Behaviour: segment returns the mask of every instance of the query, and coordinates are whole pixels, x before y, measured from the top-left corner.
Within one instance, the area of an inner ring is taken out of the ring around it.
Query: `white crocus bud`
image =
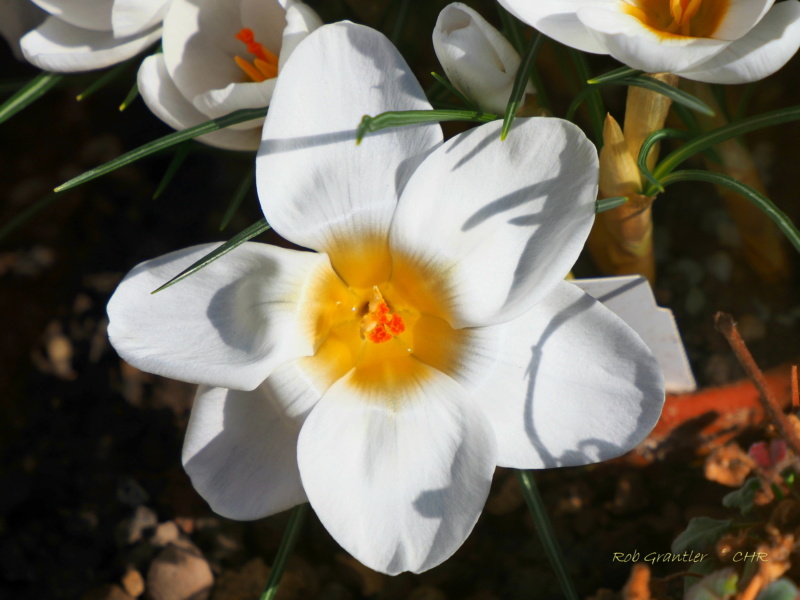
[[[452,84],[467,97],[476,102],[482,110],[503,115],[509,99],[518,67],[521,61],[520,56],[505,37],[476,11],[461,3],[448,4],[440,13],[433,34],[433,45],[439,61]],[[535,89],[530,82],[525,93],[534,94]]]

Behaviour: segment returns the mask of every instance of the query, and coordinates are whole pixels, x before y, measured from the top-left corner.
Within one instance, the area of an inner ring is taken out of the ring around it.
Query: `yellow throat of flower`
[[[314,298],[314,312],[310,316],[315,330],[316,350],[315,355],[300,360],[312,362],[315,372],[324,372],[330,381],[335,381],[349,373],[351,382],[356,385],[396,391],[418,384],[429,366],[449,374],[461,360],[466,331],[453,329],[446,320],[447,314],[440,301],[441,294],[429,289],[430,275],[401,257],[388,258],[387,249],[377,243],[368,244],[357,253],[339,252],[336,271],[331,270],[316,283],[309,295]],[[350,283],[342,278],[347,273]]]
[[[268,79],[277,77],[278,71],[278,57],[256,41],[253,31],[248,28],[242,28],[235,37],[246,45],[248,53],[254,56],[251,62],[238,56],[233,57],[235,62],[252,82],[262,82]]]
[[[711,38],[721,23],[728,9],[730,0],[630,0],[625,6],[624,11],[635,17],[646,26],[663,37],[679,36],[684,37]]]

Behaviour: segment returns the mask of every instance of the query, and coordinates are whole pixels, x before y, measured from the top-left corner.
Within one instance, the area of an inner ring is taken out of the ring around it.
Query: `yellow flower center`
[[[252,82],[261,82],[276,77],[278,73],[278,57],[256,41],[253,31],[248,28],[242,28],[235,37],[246,45],[248,52],[255,57],[249,62],[239,56],[234,57],[235,62],[249,78]]]
[[[336,271],[330,271],[312,290],[316,313],[313,317],[317,347],[314,356],[300,360],[312,361],[315,373],[324,372],[328,385],[351,372],[354,385],[374,386],[395,391],[418,383],[426,371],[423,364],[451,374],[457,364],[464,342],[465,330],[454,330],[446,320],[447,313],[430,287],[431,277],[401,257],[389,257],[385,241],[360,244],[358,252],[353,248],[338,252],[334,264]]]
[[[730,0],[632,0],[624,5],[625,12],[635,17],[646,26],[663,37],[677,36],[686,37],[711,38],[721,23],[728,9]]]

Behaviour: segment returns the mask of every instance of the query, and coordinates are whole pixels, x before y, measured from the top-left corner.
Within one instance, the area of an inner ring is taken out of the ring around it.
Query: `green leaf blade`
[[[219,130],[232,125],[255,119],[262,118],[266,115],[267,108],[244,109],[233,112],[226,116],[211,120],[196,126],[172,133],[144,145],[100,166],[90,170],[66,182],[55,188],[54,192],[62,192],[73,188],[165,149],[196,137]]]
[[[271,228],[271,227],[263,218],[204,256],[158,288],[152,291],[151,294],[158,293],[179,282],[230,252],[247,241]]]
[[[1,105],[0,106],[0,123],[3,123],[41,97],[54,87],[62,80],[64,76],[60,74],[47,72],[42,72],[24,86]]]

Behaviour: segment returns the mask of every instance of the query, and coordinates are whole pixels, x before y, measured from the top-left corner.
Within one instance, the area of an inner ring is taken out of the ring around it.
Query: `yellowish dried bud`
[[[630,152],[627,142],[619,125],[609,113],[604,123],[603,138],[603,146],[599,154],[600,169],[599,182],[601,197],[629,196],[640,193],[641,185],[641,176],[634,157]]]

